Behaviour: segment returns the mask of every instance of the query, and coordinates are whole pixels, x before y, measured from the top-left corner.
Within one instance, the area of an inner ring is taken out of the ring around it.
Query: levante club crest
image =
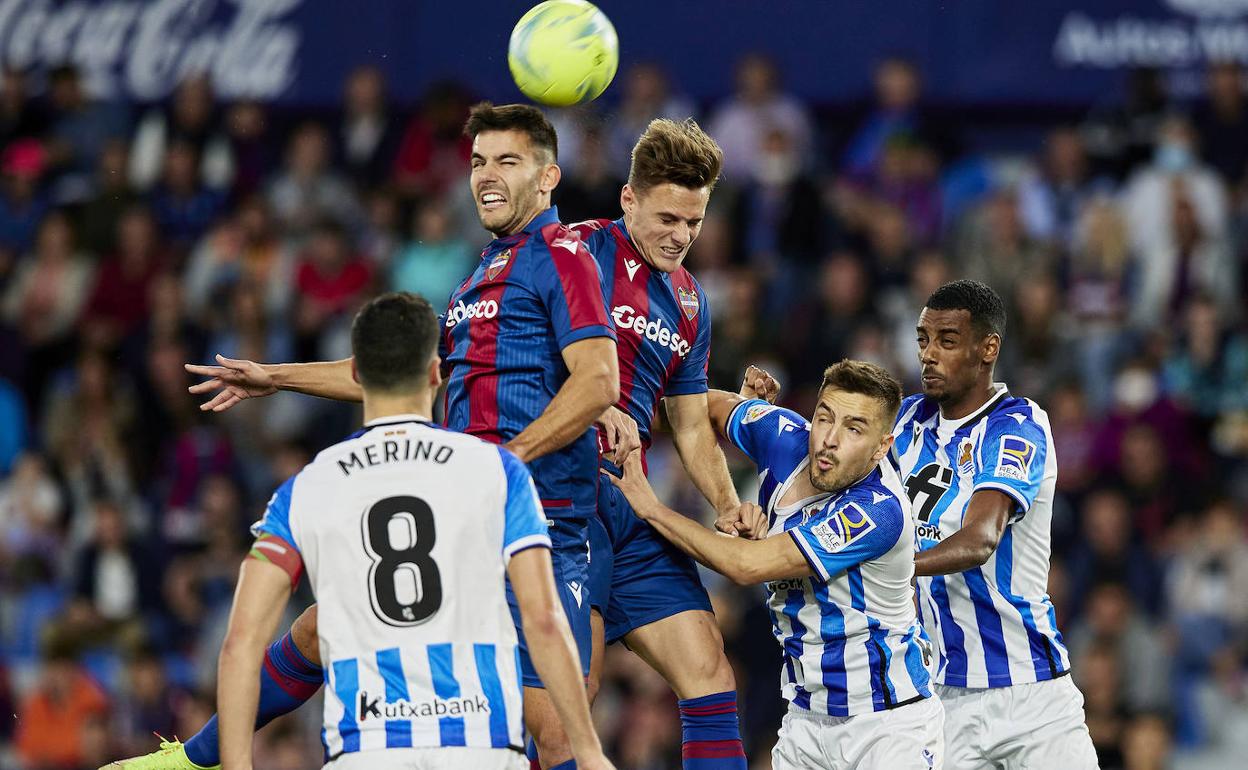
[[[486,275],[487,280],[493,280],[503,271],[511,259],[512,253],[511,249],[506,249],[495,257],[491,262],[487,268]]]
[[[699,308],[698,298],[696,292],[682,287],[678,287],[678,298],[683,312],[687,319],[691,321],[697,315]]]

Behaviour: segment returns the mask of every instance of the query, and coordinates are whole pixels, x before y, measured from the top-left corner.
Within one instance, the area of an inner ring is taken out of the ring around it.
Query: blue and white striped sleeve
[[[898,502],[891,498],[884,503],[872,505],[868,500],[852,500],[831,510],[825,510],[805,523],[787,530],[807,561],[814,575],[823,582],[829,581],[842,572],[859,564],[879,558],[895,546],[901,534],[905,518]]]
[[[300,548],[292,533],[290,521],[293,486],[299,474],[295,474],[286,480],[274,493],[268,502],[264,513],[261,519],[252,524],[250,531],[253,536],[258,538],[265,535],[279,538],[297,550]]]
[[[729,415],[725,431],[730,441],[747,455],[761,468],[769,465],[769,452],[785,434],[806,430],[808,425],[805,419],[791,411],[771,404],[761,399],[750,399],[737,404]]]
[[[513,453],[502,447],[497,447],[506,479],[504,515],[503,557],[506,562],[518,552],[534,547],[552,548],[548,530],[548,522],[543,513],[539,496],[528,469]]]
[[[1039,493],[1043,479],[1049,447],[1045,430],[1029,415],[1008,413],[1001,415],[995,415],[986,427],[984,438],[980,446],[977,461],[978,468],[973,481],[973,490],[991,489],[1003,492],[1015,501],[1015,512],[1012,520],[1019,520],[1029,509]]]

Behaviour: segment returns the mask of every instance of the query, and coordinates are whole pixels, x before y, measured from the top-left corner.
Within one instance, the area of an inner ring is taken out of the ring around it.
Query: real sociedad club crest
[[[684,314],[688,320],[692,321],[697,314],[699,309],[699,302],[696,292],[692,290],[687,290],[682,287],[678,287],[678,296],[681,307]]]
[[[512,255],[511,249],[507,249],[495,256],[487,268],[486,275],[487,280],[493,280],[503,271],[509,262]]]

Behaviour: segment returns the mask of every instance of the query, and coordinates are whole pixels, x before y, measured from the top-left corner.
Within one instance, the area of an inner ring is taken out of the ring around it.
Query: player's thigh
[[[290,629],[291,638],[297,650],[309,661],[317,665],[321,665],[319,645],[319,635],[317,623],[318,613],[318,605],[314,603],[303,611],[295,620]]]
[[[722,636],[714,617],[710,612],[702,610],[689,610],[655,621],[635,629],[624,637],[625,643],[663,677],[681,699],[695,698],[736,689],[734,675],[724,652]]]
[[[1099,766],[1094,747],[1086,726],[1082,695],[1068,675],[1055,680],[1011,687],[1008,723],[1016,726],[1015,733],[993,747],[992,756],[1005,770],[1040,770],[1057,766],[1065,770],[1093,770]]]
[[[986,725],[983,700],[991,691],[948,687],[935,685],[944,710],[944,770],[982,770],[995,767],[988,758],[984,749],[986,736],[984,732]]]
[[[605,614],[607,642],[611,643],[648,624],[690,610],[712,611],[710,600],[698,574],[696,564],[689,556],[673,546],[648,524],[636,517],[623,495],[614,486],[604,485],[599,493],[599,512],[611,538],[614,558],[610,586],[610,597]]]
[[[851,757],[850,767],[860,770],[883,768],[902,770],[940,770],[945,767],[944,709],[937,696],[864,717],[861,725],[849,724],[851,735],[849,753]]]
[[[591,651],[590,668],[587,680],[587,693],[589,701],[592,705],[600,688],[603,665],[605,654],[605,622],[601,613],[595,607],[591,612],[590,620],[591,630]]]
[[[777,736],[777,741],[771,752],[772,770],[808,770],[812,768],[833,768],[825,754],[825,749],[818,724],[810,720],[799,718],[788,712],[783,719],[782,724]]]

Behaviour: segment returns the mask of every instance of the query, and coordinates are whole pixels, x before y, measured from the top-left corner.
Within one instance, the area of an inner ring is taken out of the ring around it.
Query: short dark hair
[[[474,140],[480,133],[491,131],[505,131],[512,130],[524,133],[535,147],[548,151],[552,162],[557,161],[558,156],[557,135],[555,128],[540,110],[530,105],[515,104],[496,106],[486,100],[473,106],[463,132]]]
[[[653,119],[640,137],[632,151],[628,185],[640,192],[659,184],[669,183],[690,189],[713,188],[719,178],[723,161],[723,153],[718,144],[692,118],[679,122],[667,119]]]
[[[882,404],[889,429],[898,412],[902,398],[902,387],[899,381],[881,366],[865,361],[845,359],[826,368],[824,372],[820,392],[829,387],[846,392],[864,395],[874,399]]]
[[[417,294],[406,292],[393,292],[378,296],[366,304],[356,315],[352,324],[351,337],[356,373],[364,389],[389,392],[426,387],[424,375],[435,349],[439,327],[437,316],[429,302]]]
[[[990,286],[978,281],[963,279],[944,284],[931,294],[924,305],[929,310],[965,310],[969,313],[972,326],[983,336],[994,334],[1003,336],[1006,326],[1006,314],[1004,304],[1000,296]]]

